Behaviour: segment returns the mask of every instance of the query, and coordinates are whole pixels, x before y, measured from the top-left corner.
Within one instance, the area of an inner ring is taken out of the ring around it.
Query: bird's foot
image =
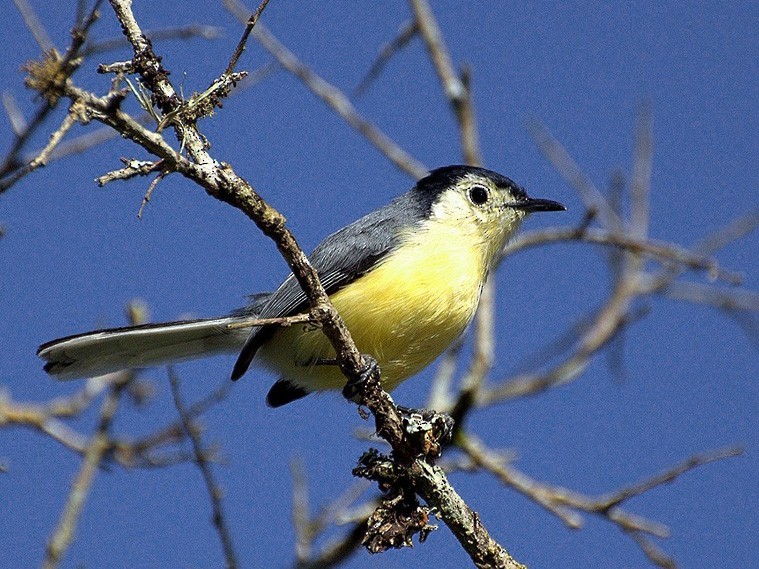
[[[343,388],[342,393],[345,398],[353,402],[359,394],[362,388],[366,383],[375,373],[379,373],[379,367],[377,361],[371,356],[363,354],[363,358],[366,364],[365,368],[363,369],[358,377],[349,379]]]

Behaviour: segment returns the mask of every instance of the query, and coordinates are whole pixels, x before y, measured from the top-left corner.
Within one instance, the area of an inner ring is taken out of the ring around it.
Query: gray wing
[[[308,258],[318,273],[327,294],[331,295],[373,269],[398,245],[400,230],[418,223],[424,218],[425,210],[415,202],[410,192],[401,196],[386,206],[367,215],[324,239]],[[256,316],[263,318],[269,318],[289,316],[303,312],[308,308],[307,298],[294,276],[290,275],[275,292],[256,308]],[[233,380],[239,379],[247,370],[257,351],[274,333],[276,326],[266,326],[253,329],[238,358],[231,376]]]

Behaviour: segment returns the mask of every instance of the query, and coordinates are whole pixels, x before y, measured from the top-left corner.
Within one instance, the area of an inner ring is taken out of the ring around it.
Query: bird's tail
[[[234,315],[219,318],[190,320],[99,330],[57,339],[40,346],[36,354],[45,361],[44,370],[60,379],[73,379],[101,375],[119,370],[164,365],[216,354],[239,352],[250,333],[250,328],[229,326],[243,321],[250,316]]]

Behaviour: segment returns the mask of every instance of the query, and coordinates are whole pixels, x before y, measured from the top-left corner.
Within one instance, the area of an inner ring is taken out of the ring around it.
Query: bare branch
[[[292,569],[326,569],[338,566],[357,550],[367,532],[367,524],[365,519],[364,522],[355,524],[352,530],[348,532],[345,536],[326,545],[318,556],[303,562],[297,562]]]
[[[463,156],[466,163],[474,165],[482,164],[475,114],[469,88],[470,75],[466,68],[460,79],[453,65],[445,40],[427,0],[411,0],[411,5],[415,15],[415,20],[440,81],[441,87],[453,111],[458,123]],[[495,282],[490,278],[483,288],[473,326],[474,336],[473,347],[474,353],[468,370],[462,381],[462,386],[457,398],[451,409],[452,417],[457,425],[461,425],[474,404],[476,397],[493,365],[495,350],[494,334],[495,330]]]
[[[442,85],[444,93],[449,102],[452,106],[459,123],[465,162],[469,164],[478,165],[482,162],[476,123],[470,95],[469,82],[469,72],[464,73],[465,79],[461,79],[456,72],[441,32],[436,20],[427,0],[411,0],[411,4],[420,33],[426,45]]]
[[[698,467],[714,462],[740,456],[744,453],[744,449],[740,447],[730,447],[692,456],[662,473],[649,479],[622,489],[603,498],[596,499],[591,508],[600,512],[605,512],[634,497],[638,496],[659,486],[671,483],[682,475]]]
[[[198,183],[211,195],[242,210],[276,244],[310,301],[310,313],[276,322],[287,325],[299,319],[319,322],[337,352],[341,370],[353,380],[370,376],[356,397],[374,412],[377,432],[390,443],[400,479],[437,511],[475,561],[482,565],[519,566],[488,534],[476,513],[472,512],[450,486],[442,470],[428,463],[408,440],[412,438],[391,398],[381,390],[376,372],[359,353],[302,250],[285,225],[285,219],[227,165],[214,160],[209,153],[209,143],[197,129],[196,123],[229,89],[242,76],[232,73],[256,18],[251,19],[226,71],[206,92],[183,102],[132,14],[129,0],[110,0],[133,49],[133,60],[110,66],[108,70],[136,72],[152,98],[146,107],[160,110],[159,124],[174,129],[180,150],[176,150],[158,133],[149,131],[119,108],[125,94],[114,90],[105,97],[98,97],[77,87],[68,73],[55,87],[55,96],[64,96],[87,108],[87,118],[104,123],[157,156],[162,172],[149,189],[146,201],[156,182],[170,172],[176,172]],[[575,377],[586,366],[590,356],[614,338],[631,321],[632,303],[641,293],[644,280],[643,249],[652,245],[646,238],[650,157],[646,164],[645,141],[639,143],[642,150],[636,155],[637,203],[647,211],[637,214],[637,234],[619,239],[632,239],[620,259],[625,264],[613,292],[582,337],[576,352],[560,366],[507,393],[532,393]],[[306,67],[258,23],[256,35],[287,70],[299,77],[305,84],[402,168],[416,177],[426,170],[391,142],[381,131],[357,114],[345,95]],[[469,163],[480,163],[474,114],[469,97],[468,73],[458,78],[426,1],[414,0],[420,31],[425,24],[424,38],[460,124],[465,155]],[[459,410],[494,401],[498,390],[482,391],[482,382],[492,364],[493,315],[486,291],[483,303],[485,315],[478,317],[475,361],[464,384],[464,395],[459,398]],[[218,488],[212,479],[207,451],[194,436],[190,410],[184,411],[176,378],[172,376],[172,387],[181,421],[154,434],[146,444],[180,440],[186,432],[193,442],[194,458],[204,475],[215,513],[223,521]],[[600,194],[596,196],[583,185],[588,180],[579,176],[588,201],[593,203],[593,211],[600,211],[610,233],[615,235],[624,229],[624,220]],[[682,253],[694,267],[726,274],[704,257],[685,251],[665,252],[673,257]],[[661,527],[629,515],[625,531],[657,533]],[[143,173],[139,167],[121,169],[124,178]],[[570,512],[569,506],[553,504],[557,512]],[[618,515],[617,505],[607,507],[609,517]],[[422,532],[427,531],[425,512],[422,518]],[[349,536],[367,527],[359,524]],[[308,511],[299,513],[299,518],[308,518]],[[357,542],[347,538],[348,546]],[[223,532],[217,524],[224,545]]]
[[[649,216],[649,197],[651,186],[651,176],[653,151],[652,116],[650,105],[646,104],[640,110],[636,125],[635,146],[632,181],[630,234],[643,239],[648,234]]]
[[[153,172],[161,167],[162,161],[151,161],[121,158],[121,160],[125,167],[108,173],[96,178],[96,183],[101,187],[113,181],[120,180],[128,180],[137,176],[146,176]]]
[[[156,176],[149,186],[144,196],[137,214],[137,219],[142,219],[143,210],[147,204],[150,200],[153,192],[157,186],[157,185],[163,178],[169,174],[169,171],[162,171]]]
[[[370,142],[395,165],[415,179],[421,178],[429,169],[419,162],[403,149],[375,125],[360,115],[348,98],[337,87],[333,86],[302,63],[263,26],[259,26],[255,33],[258,40],[279,62],[285,69],[297,77],[316,95],[335,111],[352,127]]]
[[[671,482],[683,474],[700,466],[716,461],[738,456],[744,452],[739,448],[732,448],[696,455],[656,476],[601,497],[591,497],[565,488],[549,485],[535,480],[515,468],[502,457],[487,448],[475,437],[461,434],[457,439],[457,444],[476,465],[496,476],[504,484],[527,496],[556,516],[573,529],[579,529],[583,524],[583,518],[578,512],[590,513],[603,517],[634,538],[652,562],[658,563],[659,556],[652,554],[652,550],[641,542],[644,538],[642,534],[647,534],[659,537],[668,537],[670,533],[665,526],[630,513],[620,507],[624,502],[660,486]]]
[[[185,436],[190,439],[195,457],[195,462],[201,472],[211,501],[213,513],[213,522],[221,542],[225,558],[225,566],[229,569],[235,569],[238,565],[230,532],[228,528],[222,502],[223,492],[215,481],[210,465],[207,460],[200,437],[199,428],[194,424],[183,403],[180,390],[179,378],[170,367],[169,372],[169,379],[174,403],[177,409]]]
[[[556,386],[565,384],[577,378],[587,367],[593,354],[605,346],[628,321],[627,314],[630,305],[637,293],[635,282],[629,279],[623,279],[618,282],[610,296],[597,312],[595,317],[583,335],[578,340],[576,350],[562,362],[542,373],[528,373],[520,374],[494,387],[483,388],[478,395],[477,406],[483,406],[520,397],[531,396]]]
[[[26,174],[16,172],[22,166],[18,157],[24,146],[57,104],[61,87],[77,69],[80,62],[80,51],[92,26],[98,18],[98,11],[103,0],[96,0],[92,9],[71,31],[72,41],[65,54],[61,57],[55,49],[47,50],[42,60],[32,65],[27,83],[31,87],[39,91],[45,100],[27,126],[26,130],[16,135],[0,169],[0,194],[9,188]],[[41,73],[35,78],[31,78],[35,69]]]
[[[505,549],[492,538],[481,522],[478,514],[471,509],[450,485],[441,468],[422,461],[415,461],[412,471],[415,486],[429,503],[433,504],[436,510],[436,516],[444,521],[477,567],[495,567],[507,569],[525,569],[525,566],[514,560]],[[434,501],[426,497],[434,496]]]
[[[13,0],[22,17],[28,29],[30,30],[42,52],[47,52],[54,48],[54,45],[42,24],[36,14],[34,10],[27,0]]]
[[[256,27],[254,35],[264,48],[271,53],[284,68],[302,81],[304,85],[336,112],[353,128],[366,138],[395,165],[415,179],[421,178],[429,170],[398,145],[376,126],[360,115],[348,98],[336,87],[329,83],[305,65],[272,34],[266,27],[259,23]],[[247,11],[238,0],[223,0],[228,10],[243,21],[247,20]]]
[[[552,228],[545,230],[522,233],[503,248],[502,256],[505,257],[527,249],[552,243],[568,243],[575,242],[588,243],[620,248],[638,254],[643,254],[664,263],[674,263],[695,270],[706,271],[710,279],[719,279],[733,285],[742,284],[744,275],[722,269],[716,260],[698,253],[694,253],[673,243],[659,241],[651,239],[642,239],[629,235],[593,228],[580,227],[576,228]]]
[[[300,460],[291,461],[291,470],[293,481],[293,499],[292,514],[296,535],[296,565],[297,569],[312,568],[326,568],[336,565],[357,550],[366,532],[367,520],[379,503],[376,499],[362,505],[359,511],[349,512],[349,508],[368,489],[369,483],[363,480],[358,484],[351,486],[340,496],[329,505],[321,509],[320,513],[314,518],[310,517],[307,483],[304,467]],[[342,525],[353,524],[353,529],[343,536],[326,545],[314,558],[312,551],[315,539],[325,531],[330,524]]]
[[[291,474],[293,482],[292,513],[293,524],[296,535],[295,554],[298,564],[302,564],[311,558],[314,534],[310,518],[308,489],[307,480],[304,467],[302,461],[297,459],[292,459],[290,466]]]
[[[309,314],[299,314],[295,316],[271,318],[252,318],[227,324],[228,329],[250,328],[258,326],[274,325],[289,326],[293,324],[310,322],[313,323],[313,317]]]
[[[722,310],[733,311],[759,312],[759,294],[753,291],[743,290],[723,290],[703,284],[677,281],[670,284],[664,289],[663,294],[669,298],[700,304],[706,304]],[[652,280],[649,287],[658,290],[658,281]]]
[[[255,12],[251,15],[246,24],[243,34],[236,47],[224,74],[228,76],[232,74],[237,63],[245,48],[249,36],[267,5],[270,0],[263,0]]]
[[[191,25],[164,29],[150,30],[145,31],[146,36],[153,42],[157,42],[175,39],[186,39],[199,38],[207,40],[214,40],[219,38],[222,34],[222,29],[215,26],[192,24]],[[88,42],[82,50],[82,55],[87,57],[120,49],[122,49],[131,45],[124,37],[116,37],[111,39],[92,41]]]
[[[47,569],[52,569],[58,566],[63,556],[71,543],[84,503],[93,483],[96,474],[108,448],[109,433],[119,402],[121,394],[126,382],[113,384],[101,408],[98,427],[87,448],[81,468],[73,484],[60,520],[47,545],[42,568]]]
[[[50,135],[48,144],[42,150],[39,154],[23,167],[18,169],[12,174],[5,178],[0,185],[0,191],[15,184],[18,180],[32,172],[38,168],[46,165],[50,155],[58,145],[66,134],[76,122],[82,119],[82,114],[83,110],[79,104],[73,103],[60,126]]]
[[[52,107],[45,103],[38,108],[35,114],[27,124],[25,130],[16,134],[10,148],[0,169],[0,194],[10,188],[21,176],[16,177],[15,171],[23,166],[19,159],[19,154],[34,132],[42,125],[49,114],[52,110]]]
[[[436,410],[440,412],[450,412],[453,405],[452,390],[451,388],[457,369],[458,358],[464,343],[463,335],[444,353],[439,362],[437,371],[434,377],[426,405],[427,408]]]
[[[639,546],[649,560],[657,566],[666,569],[676,569],[677,565],[672,557],[668,556],[641,532],[637,531],[629,532],[629,533]]]
[[[607,200],[571,157],[566,149],[548,130],[545,126],[536,120],[528,122],[528,130],[540,149],[550,161],[561,176],[577,191],[588,210],[594,211],[604,226],[611,231],[622,231],[624,222],[612,208]]]
[[[396,36],[392,41],[382,46],[375,60],[364,78],[362,79],[354,90],[354,96],[359,97],[363,95],[374,80],[378,78],[384,68],[393,56],[406,46],[416,35],[419,30],[417,23],[415,20],[403,23]]]
[[[11,93],[3,91],[2,96],[2,103],[5,110],[14,133],[14,135],[19,136],[25,131],[28,126],[21,110],[14,96]]]

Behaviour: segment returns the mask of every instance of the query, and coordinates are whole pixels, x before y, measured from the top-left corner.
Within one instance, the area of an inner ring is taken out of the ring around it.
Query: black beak
[[[562,204],[555,201],[544,199],[527,198],[527,199],[517,204],[510,205],[510,207],[523,210],[530,213],[535,212],[565,211],[566,207]]]

